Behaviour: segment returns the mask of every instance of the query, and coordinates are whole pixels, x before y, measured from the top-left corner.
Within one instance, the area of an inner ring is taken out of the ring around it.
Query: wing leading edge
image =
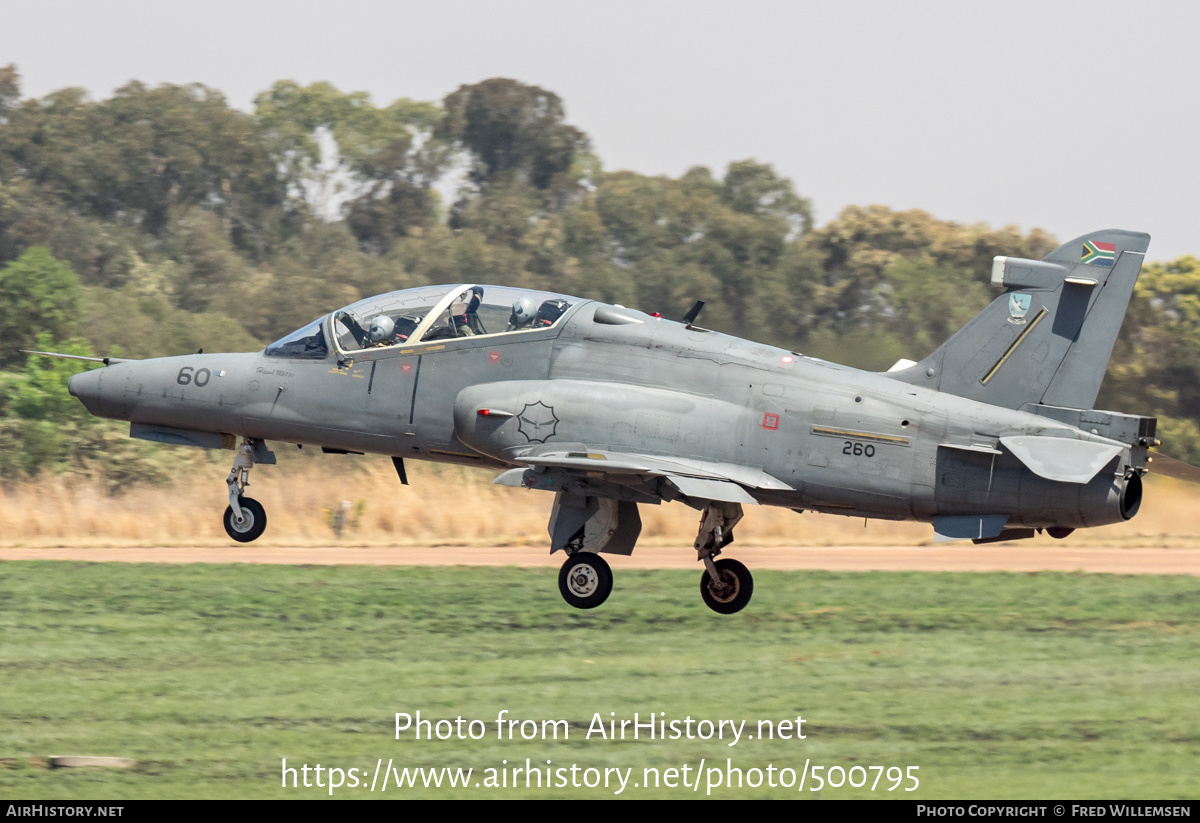
[[[654,456],[605,450],[582,451],[546,451],[513,459],[534,471],[558,469],[593,477],[600,475],[613,482],[634,481],[638,478],[655,477],[665,479],[680,495],[694,499],[751,504],[758,502],[746,488],[779,491],[792,491],[792,487],[757,468],[725,463],[714,463],[678,457],[664,458]],[[504,485],[524,486],[524,474],[527,469],[514,469],[500,475],[494,482]]]

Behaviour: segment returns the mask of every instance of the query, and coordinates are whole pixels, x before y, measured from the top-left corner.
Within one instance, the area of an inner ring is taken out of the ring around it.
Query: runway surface
[[[780,547],[730,546],[723,555],[737,558],[753,569],[856,571],[899,571],[1020,572],[1050,571],[1134,574],[1200,574],[1200,548],[1097,548],[1064,544],[1060,546],[966,545],[956,543],[922,547],[837,546],[833,547]],[[545,546],[515,547],[365,547],[343,546],[305,547],[232,545],[224,547],[99,547],[1,548],[0,560],[68,560],[143,563],[243,563],[329,565],[435,565],[556,567],[562,564],[563,555],[550,556]],[[688,546],[672,547],[639,547],[632,557],[605,555],[615,568],[698,568],[695,552]]]

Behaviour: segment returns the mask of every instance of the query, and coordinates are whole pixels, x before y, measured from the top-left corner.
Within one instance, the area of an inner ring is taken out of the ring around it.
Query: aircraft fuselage
[[[1121,521],[1137,510],[1128,482],[1146,455],[1127,443],[1088,483],[1062,482],[1041,477],[999,444],[1002,437],[1040,436],[1110,444],[1118,441],[1039,414],[998,407],[625,309],[582,301],[554,328],[516,336],[466,337],[358,353],[351,359],[332,351],[321,359],[268,356],[264,353],[206,354],[121,362],[72,378],[71,390],[94,414],[149,426],[435,461],[501,468],[521,467],[523,454],[574,449],[696,461],[740,483],[758,503],[866,517],[930,521],[945,516],[1008,515],[1007,528],[1081,527]],[[647,481],[638,493],[655,497],[657,486]]]

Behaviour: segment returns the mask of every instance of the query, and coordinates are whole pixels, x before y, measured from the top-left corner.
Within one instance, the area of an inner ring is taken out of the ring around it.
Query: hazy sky
[[[0,65],[17,62],[26,97],[74,84],[101,98],[132,78],[151,84],[200,82],[222,90],[234,106],[250,109],[254,95],[280,79],[331,82],[343,91],[367,90],[378,105],[402,96],[437,101],[460,85],[502,75],[547,88],[564,99],[568,121],[589,134],[605,168],[676,176],[697,163],[721,173],[728,162],[752,157],[772,164],[813,201],[821,224],[852,203],[924,209],[945,220],[1045,228],[1064,240],[1099,228],[1125,228],[1151,232],[1150,260],[1200,253],[1198,220],[1200,73],[1193,44],[1200,29],[1200,4],[1177,2],[701,2],[570,2],[402,2],[328,1],[78,2],[0,2]]]

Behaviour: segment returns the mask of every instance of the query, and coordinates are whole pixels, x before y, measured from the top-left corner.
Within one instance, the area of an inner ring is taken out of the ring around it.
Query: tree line
[[[75,87],[24,100],[16,66],[0,67],[0,465],[26,472],[67,468],[124,478],[114,454],[134,464],[154,459],[152,450],[115,445],[118,435],[71,404],[52,399],[74,364],[27,361],[16,349],[38,346],[131,357],[258,348],[338,306],[391,289],[464,281],[539,288],[681,316],[696,299],[705,299],[704,324],[714,329],[865,368],[885,369],[901,357],[919,360],[982,308],[994,295],[987,281],[995,254],[1040,258],[1058,244],[1046,231],[956,224],[919,211],[896,211],[880,206],[850,207],[821,229],[813,228],[813,205],[768,163],[748,158],[717,171],[697,165],[677,178],[605,170],[586,133],[569,124],[562,99],[548,90],[503,78],[463,86],[436,103],[402,99],[378,107],[364,94],[282,80],[257,96],[252,113],[232,109],[219,91],[200,85],[150,87],[133,81],[101,101]],[[1183,458],[1200,459],[1200,262],[1189,257],[1145,267],[1099,401],[1118,410],[1160,415],[1168,450]]]

